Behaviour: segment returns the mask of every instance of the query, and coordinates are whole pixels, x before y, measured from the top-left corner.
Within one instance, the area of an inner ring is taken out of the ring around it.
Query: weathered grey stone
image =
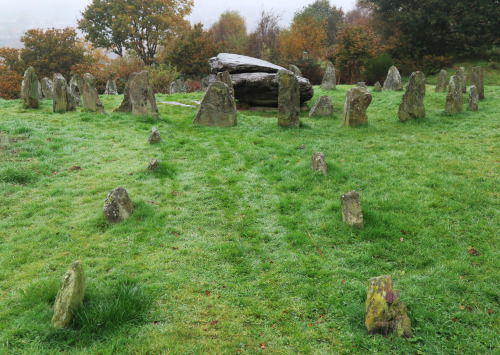
[[[118,95],[118,91],[116,83],[116,81],[112,79],[109,79],[106,84],[106,86],[104,94],[107,95]]]
[[[119,187],[110,191],[105,200],[103,211],[104,215],[106,219],[109,223],[116,223],[128,218],[133,211],[134,210],[134,206],[125,189]]]
[[[356,84],[358,87],[362,87],[366,88],[366,86],[365,82],[359,82]]]
[[[148,142],[150,143],[154,143],[160,141],[161,139],[160,133],[159,132],[156,127],[153,127],[148,138]]]
[[[462,93],[466,93],[466,72],[464,67],[459,67],[455,73],[455,75],[459,77],[460,81],[460,84]]]
[[[479,100],[483,100],[484,98],[484,69],[479,66],[475,66],[477,67],[473,67],[470,76],[470,86],[475,85],[478,94]]]
[[[53,112],[61,112],[74,111],[76,107],[76,103],[74,97],[64,77],[60,73],[55,73],[53,77],[53,83],[54,87],[53,96]]]
[[[405,337],[412,337],[411,322],[406,313],[406,305],[400,301],[399,291],[394,289],[392,277],[388,274],[383,276],[376,277],[369,279],[369,287],[366,302],[365,326],[369,334],[385,334],[394,333],[398,336]]]
[[[36,75],[33,67],[29,67],[25,72],[22,84],[21,96],[23,101],[23,107],[27,109],[29,108],[34,109],[39,109],[39,103],[40,97],[39,99],[38,84],[38,78]]]
[[[287,70],[279,70],[277,74],[279,84],[278,107],[278,125],[282,127],[293,127],[299,125],[300,107],[300,87],[296,76],[291,72]]]
[[[435,92],[446,92],[447,82],[447,71],[443,69],[444,70],[441,70],[438,76],[436,85]]]
[[[211,73],[215,74],[218,72],[227,71],[231,74],[236,73],[254,73],[258,72],[271,73],[275,73],[279,70],[284,68],[261,59],[241,55],[226,53],[221,53],[214,57],[209,59],[209,64],[211,68]]]
[[[234,99],[234,90],[232,82],[231,76],[228,71],[223,71],[225,72],[221,72],[217,73],[216,80],[220,81],[224,83],[229,87],[231,95],[232,95]]]
[[[81,97],[83,92],[83,88],[84,82],[82,78],[79,74],[74,74],[71,78],[69,83],[70,91],[73,94],[75,102],[76,102],[76,106],[82,106],[82,101]]]
[[[382,91],[382,87],[380,83],[377,81],[374,85],[374,91],[376,92],[380,92]]]
[[[148,164],[147,170],[152,171],[154,171],[158,169],[159,165],[159,163],[157,159],[153,158],[151,158],[150,162]]]
[[[208,88],[202,100],[197,113],[193,121],[194,124],[209,126],[218,126],[229,127],[237,124],[237,113],[233,96],[231,94],[230,89],[225,83],[215,80]]]
[[[398,70],[395,66],[391,66],[388,72],[387,78],[384,82],[383,86],[383,90],[402,91],[403,89],[402,79]]]
[[[134,76],[130,85],[130,99],[132,103],[132,115],[137,116],[147,116],[158,117],[158,109],[156,104],[155,97],[154,93],[149,83],[147,71],[141,71]]]
[[[296,76],[301,77],[303,76],[299,68],[296,66],[292,64],[289,65],[289,70],[296,75]]]
[[[80,307],[83,301],[86,287],[85,282],[85,278],[81,261],[75,261],[70,267],[63,277],[62,279],[54,305],[54,312],[52,320],[52,323],[55,328],[67,328],[71,323],[73,317],[73,313]]]
[[[398,115],[401,122],[407,121],[411,119],[415,119],[424,118],[426,114],[424,103],[425,89],[426,91],[425,80],[425,76],[422,72],[418,71],[412,73],[410,77],[400,105]]]
[[[334,89],[336,89],[336,74],[335,69],[332,63],[328,61],[325,73],[322,81],[321,88],[325,90]]]
[[[448,87],[448,92],[446,98],[446,104],[445,111],[448,113],[461,113],[464,109],[462,87],[461,78],[457,75],[453,75],[450,80]]]
[[[320,96],[315,103],[311,109],[309,113],[309,117],[328,116],[332,116],[334,113],[334,109],[330,96]]]
[[[214,74],[210,74],[202,79],[202,89],[205,90],[209,87],[212,82],[216,80],[216,75]]]
[[[359,194],[354,191],[350,191],[345,194],[341,194],[341,202],[343,223],[344,223],[356,228],[364,228],[364,221],[359,199]]]
[[[369,91],[365,88],[361,87],[354,87],[349,90],[346,95],[345,103],[344,107],[343,120],[342,124],[345,126],[358,126],[364,124],[368,122],[368,118],[366,112],[367,109],[372,100],[372,96]]]
[[[45,77],[41,79],[41,85],[44,98],[51,99],[53,98],[54,87],[53,83],[51,79],[47,77]]]
[[[173,81],[170,86],[170,94],[181,93],[187,93],[187,89],[185,84],[180,79],[176,79],[178,80]]]
[[[130,85],[133,80],[138,73],[133,72],[130,76],[128,80],[124,89],[124,97],[121,104],[118,108],[114,109],[114,112],[120,112],[131,113],[132,111],[132,103],[130,97]]]
[[[321,172],[325,175],[327,175],[327,166],[325,161],[325,157],[324,153],[320,152],[317,152],[312,155],[311,162],[311,169],[316,172]]]
[[[104,108],[102,103],[97,92],[96,87],[95,79],[92,74],[86,73],[83,78],[84,82],[83,87],[83,93],[84,109],[104,114]]]
[[[44,98],[42,89],[40,81],[38,81],[38,94],[39,100],[42,100]]]
[[[469,111],[478,111],[478,106],[479,96],[478,91],[475,85],[471,85],[470,87],[469,96]]]

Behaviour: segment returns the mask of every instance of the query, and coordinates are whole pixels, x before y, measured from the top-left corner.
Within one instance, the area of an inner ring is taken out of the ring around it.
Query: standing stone
[[[335,69],[332,63],[328,61],[326,70],[322,81],[321,88],[325,90],[334,89],[336,89],[336,74]]]
[[[158,109],[157,107],[154,93],[149,83],[147,71],[141,71],[134,76],[130,85],[130,97],[132,104],[132,116],[147,116],[158,117]]]
[[[216,80],[217,80],[224,83],[229,87],[232,97],[234,98],[234,90],[232,82],[231,76],[228,71],[223,71],[225,72],[221,72],[217,73]]]
[[[380,83],[380,82],[377,81],[374,85],[374,91],[376,92],[380,92],[382,91],[382,87]]]
[[[345,194],[341,194],[341,202],[343,222],[344,223],[357,228],[364,228],[364,221],[359,199],[359,194],[354,191],[350,191]]]
[[[399,107],[398,115],[401,122],[404,122],[413,119],[424,118],[426,114],[423,99],[424,101],[425,92],[426,88],[425,83],[425,76],[422,72],[418,71],[412,73],[407,84],[405,93],[402,98],[402,101]]]
[[[303,76],[299,68],[296,66],[292,64],[289,65],[289,70],[297,76],[301,77]]]
[[[150,171],[154,171],[158,169],[159,167],[159,163],[157,159],[153,158],[151,158],[150,162],[148,164],[147,170]]]
[[[36,75],[33,67],[29,67],[25,72],[22,84],[21,96],[23,100],[23,107],[27,109],[29,108],[34,109],[39,108],[39,101],[38,82],[38,78]]]
[[[311,169],[316,172],[321,172],[325,175],[327,175],[327,168],[325,160],[325,156],[324,153],[320,152],[315,152],[317,153],[314,153],[311,159]]]
[[[105,200],[103,211],[104,215],[106,219],[109,223],[114,223],[119,222],[129,217],[129,215],[133,212],[134,206],[127,193],[121,186],[110,191]]]
[[[460,79],[461,91],[462,93],[466,93],[466,72],[464,67],[459,67],[455,73],[455,75],[459,77]]]
[[[89,110],[92,112],[96,112],[104,114],[104,110],[103,105],[99,98],[96,88],[95,79],[92,74],[86,73],[83,78],[84,82],[83,89],[83,93],[84,109]]]
[[[160,141],[161,139],[160,133],[159,132],[156,127],[153,127],[148,138],[148,142],[150,143],[154,143]]]
[[[388,274],[383,276],[376,277],[369,279],[369,287],[366,302],[365,326],[369,334],[383,334],[394,333],[398,336],[412,338],[411,322],[406,313],[406,305],[400,301],[399,291],[394,289],[392,277]]]
[[[446,104],[445,111],[452,114],[455,113],[461,113],[464,109],[462,87],[461,80],[459,76],[453,75],[450,80],[448,87],[448,92],[446,98]]]
[[[38,81],[38,92],[39,100],[42,100],[44,98],[42,89],[40,81]]]
[[[73,95],[76,103],[76,106],[82,106],[82,102],[81,97],[83,92],[83,88],[84,82],[82,78],[79,74],[74,74],[71,78],[69,83],[70,91]]]
[[[45,77],[41,79],[41,84],[43,95],[45,98],[52,99],[53,97],[54,86],[52,80],[49,79],[51,78]]]
[[[447,81],[447,71],[443,69],[444,70],[441,70],[438,76],[436,85],[435,92],[444,92],[446,91]]]
[[[205,90],[209,87],[212,82],[215,81],[216,77],[216,75],[215,74],[211,74],[207,76],[205,76],[202,80],[202,89]]]
[[[225,83],[215,80],[208,88],[204,95],[197,113],[193,121],[194,124],[209,126],[216,126],[229,127],[237,124],[237,112],[235,106],[235,102],[229,87]]]
[[[120,106],[113,111],[116,112],[120,112],[131,113],[132,111],[132,103],[130,97],[130,85],[133,80],[138,73],[132,73],[129,78],[124,89],[124,97]]]
[[[469,111],[478,111],[478,106],[479,96],[478,91],[475,85],[471,85],[470,87],[469,98]]]
[[[60,73],[55,73],[53,77],[54,92],[53,93],[53,112],[61,112],[74,111],[76,107],[76,103],[73,95],[70,90],[64,77]]]
[[[358,87],[362,87],[366,88],[366,86],[365,82],[359,82],[356,84]]]
[[[67,328],[71,323],[73,316],[73,312],[77,310],[81,305],[83,301],[86,287],[85,282],[85,278],[81,261],[75,261],[70,267],[63,277],[62,279],[54,305],[54,314],[52,319],[52,323],[55,328]]]
[[[278,125],[282,127],[293,127],[299,125],[300,105],[300,86],[297,77],[292,72],[282,69],[277,72],[277,77],[279,86],[278,97]]]
[[[176,79],[178,80],[173,81],[170,86],[170,94],[181,93],[187,93],[187,89],[184,83],[180,79]]]
[[[483,100],[484,98],[484,71],[482,67],[478,66],[474,67],[473,66],[470,76],[470,86],[475,85],[478,94],[479,100]]]
[[[347,93],[344,107],[343,120],[342,124],[345,126],[358,126],[364,124],[368,122],[368,118],[366,112],[367,109],[372,100],[372,96],[366,88],[360,87],[355,87],[350,89]]]
[[[334,108],[332,103],[331,102],[331,97],[329,96],[320,96],[315,103],[311,109],[309,113],[309,117],[328,116],[332,116],[334,113]]]
[[[384,82],[383,86],[383,90],[402,91],[403,89],[402,79],[398,70],[395,66],[391,66],[388,72],[387,78]]]
[[[109,79],[106,84],[106,86],[104,94],[107,95],[118,95],[118,91],[116,83],[116,81],[112,79]]]

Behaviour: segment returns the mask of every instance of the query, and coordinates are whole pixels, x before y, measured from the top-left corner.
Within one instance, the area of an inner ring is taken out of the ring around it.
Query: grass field
[[[73,353],[77,354],[148,353],[259,353],[474,354],[499,353],[500,271],[499,234],[500,86],[487,86],[478,111],[447,116],[444,112],[445,94],[437,94],[429,84],[425,100],[427,118],[401,124],[396,116],[402,92],[375,92],[368,111],[369,125],[348,129],[340,124],[347,85],[326,93],[317,87],[309,106],[323,93],[331,96],[336,111],[334,117],[311,119],[303,112],[300,129],[279,129],[275,112],[239,112],[236,128],[195,127],[191,123],[197,108],[163,105],[160,101],[190,102],[201,99],[203,93],[159,95],[160,120],[110,112],[120,104],[121,97],[102,96],[107,115],[80,112],[52,114],[50,101],[44,100],[40,110],[24,110],[18,101],[0,101],[0,353]],[[369,278],[390,273],[407,306],[415,338],[409,339],[367,335],[364,326],[365,302]],[[52,307],[62,275],[74,260],[83,261],[87,284],[86,299],[70,330],[51,330]],[[108,191],[119,186],[126,188],[136,208],[131,217],[120,224],[108,225],[101,210]],[[342,224],[340,195],[352,189],[359,193],[366,227],[359,231]],[[329,175],[314,174],[309,166],[313,152],[325,153]],[[164,138],[152,146],[146,141],[153,125]],[[160,160],[160,170],[151,173],[145,169],[152,156]],[[474,247],[480,255],[471,255],[467,248]]]

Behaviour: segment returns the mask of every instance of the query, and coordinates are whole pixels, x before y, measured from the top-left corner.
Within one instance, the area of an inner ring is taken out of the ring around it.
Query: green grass
[[[436,94],[430,84],[425,99],[427,118],[402,124],[396,116],[402,92],[374,92],[367,126],[346,129],[340,122],[347,85],[326,93],[317,87],[311,105],[320,94],[331,95],[336,112],[334,117],[311,119],[303,112],[300,129],[279,129],[276,112],[239,112],[236,128],[195,127],[191,123],[197,109],[159,104],[163,101],[201,100],[202,93],[157,96],[161,119],[111,113],[122,97],[102,96],[107,115],[79,112],[52,114],[50,102],[44,100],[39,110],[22,110],[19,101],[0,101],[0,353],[212,353],[259,353],[263,343],[270,353],[465,354],[499,352],[499,236],[500,86],[487,86],[478,111],[449,116],[443,112],[446,94]],[[407,306],[415,337],[411,339],[367,335],[364,326],[365,301],[369,277],[391,274]],[[82,260],[87,281],[86,300],[70,330],[51,330],[52,307],[61,277],[73,261]],[[119,186],[126,188],[136,208],[129,219],[114,226],[106,223],[101,210],[108,191]],[[341,223],[340,195],[352,189],[360,193],[366,228],[357,231]],[[328,176],[311,172],[310,157],[318,150],[326,154]],[[153,125],[159,129],[163,141],[151,145],[146,141]],[[152,156],[161,161],[160,170],[148,173],[146,166]],[[466,251],[470,245],[481,253],[473,257]],[[320,255],[307,230],[326,258]]]

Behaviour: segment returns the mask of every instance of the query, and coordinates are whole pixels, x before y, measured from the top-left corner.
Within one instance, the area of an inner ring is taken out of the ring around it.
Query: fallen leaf
[[[266,349],[266,345],[263,343],[260,344],[261,349]]]
[[[81,170],[83,169],[79,166],[74,165],[69,168],[70,171],[77,170]]]
[[[211,294],[210,293],[207,289],[205,292],[207,296]]]
[[[459,305],[460,309],[463,310],[465,309],[465,307],[461,305]]]
[[[174,196],[177,196],[179,193],[177,191],[173,190],[172,190],[171,194]]]
[[[475,248],[471,247],[469,247],[467,251],[471,256],[479,256],[480,254]]]
[[[402,236],[400,239],[400,242],[403,242],[404,240],[404,238]]]
[[[491,311],[493,310],[489,309],[487,310],[488,314],[491,314],[493,312]]]
[[[457,320],[457,318],[452,318],[452,321],[456,322]]]

